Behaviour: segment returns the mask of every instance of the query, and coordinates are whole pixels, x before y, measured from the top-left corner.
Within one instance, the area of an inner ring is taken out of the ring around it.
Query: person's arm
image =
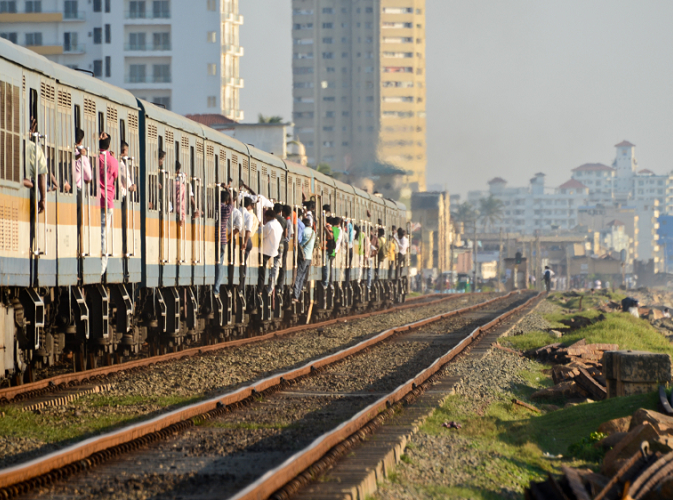
[[[46,174],[39,174],[38,177],[38,189],[40,193],[40,200],[38,204],[38,213],[43,212],[45,207],[46,191]]]
[[[88,150],[84,149],[80,151],[81,155],[80,154],[81,164],[81,174],[83,179],[85,183],[90,183],[92,180],[92,172],[91,165],[89,159],[87,155],[87,151]]]

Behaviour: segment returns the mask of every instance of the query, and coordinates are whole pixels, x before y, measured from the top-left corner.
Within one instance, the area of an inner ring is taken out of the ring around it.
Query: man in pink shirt
[[[108,252],[107,243],[107,233],[112,230],[113,214],[116,181],[118,176],[118,162],[109,150],[110,144],[110,138],[107,134],[103,132],[100,137],[99,144],[100,153],[99,158],[99,170],[101,210],[101,239],[102,261],[102,269],[101,274],[105,274],[107,267],[108,257],[112,249]]]

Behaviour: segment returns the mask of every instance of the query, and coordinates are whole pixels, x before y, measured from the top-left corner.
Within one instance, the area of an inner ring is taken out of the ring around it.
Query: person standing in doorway
[[[279,255],[279,248],[284,231],[273,210],[269,209],[264,212],[264,224],[262,237],[263,241],[262,254],[263,257],[261,269],[259,269],[258,282],[258,289],[261,293],[266,283],[266,272],[269,260],[273,259]],[[271,277],[271,284],[267,290],[271,292],[274,276],[272,272]]]
[[[119,168],[117,160],[109,150],[111,139],[109,135],[104,132],[100,135],[99,146],[99,170],[100,188],[101,196],[100,200],[101,212],[101,237],[102,265],[101,276],[106,273],[108,261],[108,257],[112,252],[113,249],[108,249],[107,240],[107,233],[112,230],[112,224],[114,213],[114,202]]]
[[[544,276],[544,280],[547,293],[551,290],[551,280],[554,275],[554,273],[549,266],[545,266]]]

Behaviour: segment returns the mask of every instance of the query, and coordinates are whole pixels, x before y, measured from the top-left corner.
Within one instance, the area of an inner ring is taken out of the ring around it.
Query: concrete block
[[[666,382],[671,380],[671,360],[668,354],[653,353],[644,351],[612,351],[616,353],[613,360],[613,376],[608,378],[614,378],[618,380],[632,382]]]
[[[614,361],[615,355],[617,351],[608,351],[604,352],[602,357],[603,373],[607,380],[614,380],[617,378],[614,372]]]
[[[607,396],[608,398],[617,397],[617,381],[613,379],[606,379],[607,387]]]
[[[628,382],[617,380],[616,383],[616,396],[620,397],[641,394],[647,394],[656,391],[658,387],[658,382]]]

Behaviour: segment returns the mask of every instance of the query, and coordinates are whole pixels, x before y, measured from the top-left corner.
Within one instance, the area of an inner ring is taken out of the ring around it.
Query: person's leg
[[[274,258],[272,271],[270,274],[270,288],[274,288],[278,279],[279,272],[282,255],[282,242],[278,251],[278,255]]]
[[[283,249],[281,265],[277,282],[277,286],[280,287],[284,286],[286,276],[287,268],[287,259],[289,247],[289,243],[285,241],[282,245]]]
[[[266,267],[269,257],[263,254],[262,264],[258,271],[258,292],[262,292],[265,285],[266,279]]]
[[[105,274],[107,267],[108,260],[107,237],[107,225],[110,219],[111,210],[101,209],[101,245],[102,261],[101,259],[102,266],[101,271],[101,275]]]
[[[220,290],[222,283],[224,275],[224,260],[226,249],[226,245],[220,245],[219,259],[216,265],[215,274],[215,281],[213,290],[215,294],[220,294]]]
[[[250,253],[252,249],[252,241],[248,240],[244,253],[243,257],[243,261],[240,267],[240,285],[243,290],[246,284],[247,268],[247,264]]]
[[[368,289],[372,289],[371,288],[373,277],[373,260],[372,258],[368,258],[367,279],[367,285]]]
[[[297,277],[294,288],[294,298],[298,300],[301,294],[308,269],[310,264],[310,260],[301,259],[298,263],[297,273]]]

